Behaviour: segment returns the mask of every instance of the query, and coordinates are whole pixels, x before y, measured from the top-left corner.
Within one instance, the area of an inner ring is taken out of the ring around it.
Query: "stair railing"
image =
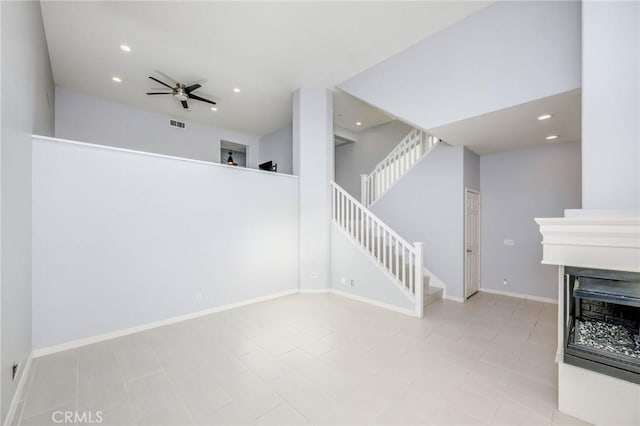
[[[382,195],[420,159],[424,155],[440,142],[440,139],[420,129],[413,129],[410,133],[406,135],[396,147],[380,162],[376,166],[370,174],[365,174],[361,175],[361,203],[368,207]]]
[[[395,284],[408,293],[415,301],[416,316],[422,317],[423,311],[423,269],[422,242],[410,244],[377,217],[366,207],[334,182],[331,182],[332,216],[332,221],[348,235],[357,244],[367,252],[393,277]]]

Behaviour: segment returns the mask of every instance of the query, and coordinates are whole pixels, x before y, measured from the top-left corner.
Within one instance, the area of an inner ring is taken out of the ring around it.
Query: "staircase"
[[[400,289],[414,305],[414,315],[422,318],[425,305],[442,298],[442,289],[429,287],[429,274],[423,267],[422,242],[416,242],[411,245],[377,217],[366,207],[334,182],[331,182],[331,193],[332,207],[331,214],[332,222],[344,232],[350,239],[369,255],[374,262],[384,271],[392,283]]]
[[[364,206],[369,207],[387,191],[403,176],[425,155],[433,149],[441,140],[434,136],[420,129],[414,129],[402,139],[400,143],[380,162],[376,166],[370,174],[361,175],[361,201]]]

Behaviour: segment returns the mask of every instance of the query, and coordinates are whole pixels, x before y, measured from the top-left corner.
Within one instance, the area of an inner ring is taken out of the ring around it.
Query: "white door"
[[[479,290],[480,274],[480,195],[478,192],[466,188],[465,193],[465,298],[468,298]]]

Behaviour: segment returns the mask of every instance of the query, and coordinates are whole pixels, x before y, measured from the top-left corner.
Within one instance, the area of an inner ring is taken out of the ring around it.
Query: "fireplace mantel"
[[[640,425],[640,412],[636,402],[640,400],[640,385],[576,366],[565,363],[563,350],[565,338],[564,334],[566,326],[563,322],[563,310],[567,309],[564,291],[564,276],[565,266],[570,266],[619,271],[640,272],[640,214],[636,211],[610,211],[566,210],[564,218],[540,218],[536,219],[543,237],[543,255],[542,264],[559,265],[559,291],[558,348],[557,358],[558,366],[558,407],[560,411],[596,425],[614,424],[627,425]]]
[[[567,211],[568,216],[563,218],[539,218],[535,219],[543,236],[543,264],[584,267],[623,271],[640,272],[640,217],[623,215],[610,217],[584,217],[580,215],[570,216]]]

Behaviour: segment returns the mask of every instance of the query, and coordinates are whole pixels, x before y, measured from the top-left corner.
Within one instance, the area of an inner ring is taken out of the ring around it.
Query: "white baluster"
[[[402,277],[401,281],[403,285],[403,287],[406,287],[407,286],[406,277],[406,270],[405,263],[406,265],[405,256],[405,248],[403,244],[402,249],[402,257],[401,262],[402,268]]]
[[[367,180],[368,176],[365,174],[361,174],[361,203],[366,206],[368,206],[368,203],[366,198],[367,190]]]
[[[340,224],[342,228],[342,229],[346,230],[346,194],[342,193],[341,196],[341,220]]]
[[[413,254],[410,254],[409,257],[408,267],[409,275],[409,289],[412,294],[415,294],[415,282],[414,277],[415,279],[414,268],[414,258]]]
[[[414,272],[415,276],[414,280],[416,284],[414,295],[415,297],[415,302],[416,316],[422,319],[423,315],[424,286],[423,283],[423,244],[420,242],[413,242],[414,250],[415,261]]]
[[[386,263],[387,257],[387,249],[386,251],[387,245],[386,246],[387,238],[387,234],[386,230],[383,230],[382,239],[382,247],[383,251],[382,256],[382,260],[383,266],[387,267]]]

